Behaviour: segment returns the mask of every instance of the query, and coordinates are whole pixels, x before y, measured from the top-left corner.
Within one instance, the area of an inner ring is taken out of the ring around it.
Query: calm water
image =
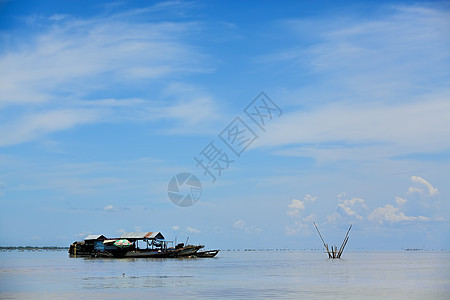
[[[215,258],[175,259],[102,259],[70,258],[65,251],[43,251],[25,252],[0,252],[0,298],[5,299],[77,299],[82,298],[97,299],[114,298],[195,299],[201,298],[206,299],[229,298],[234,299],[265,298],[290,299],[450,299],[450,252],[388,252],[366,253],[345,252],[342,260],[328,260],[323,253],[275,251],[261,252],[231,252],[223,251]]]

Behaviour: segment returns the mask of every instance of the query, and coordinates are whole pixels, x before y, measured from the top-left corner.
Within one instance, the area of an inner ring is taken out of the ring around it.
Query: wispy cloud
[[[294,220],[293,223],[285,227],[285,231],[287,235],[296,235],[300,233],[301,234],[305,235],[310,233],[311,224],[317,219],[317,215],[315,214],[311,214],[307,216],[297,219]]]
[[[37,139],[47,134],[54,132],[71,128],[78,125],[87,124],[95,121],[98,119],[98,115],[96,111],[85,109],[65,109],[63,110],[55,110],[25,114],[19,119],[15,121],[7,123],[0,122],[0,147],[10,145],[16,144]]]
[[[385,6],[384,14],[374,14],[371,18],[354,16],[350,18],[309,19],[295,19],[285,20],[283,25],[296,46],[262,57],[261,61],[276,62],[286,62],[299,68],[311,76],[320,76],[324,85],[334,89],[333,98],[352,96],[352,101],[363,102],[375,100],[386,102],[402,100],[412,92],[418,94],[433,91],[448,80],[449,37],[447,31],[449,24],[450,14],[448,10],[417,5],[411,6],[391,6]],[[420,84],[420,89],[414,84]],[[319,104],[321,99],[315,99]]]
[[[385,206],[377,208],[370,213],[368,217],[369,220],[382,224],[386,222],[394,223],[404,221],[426,221],[430,219],[423,216],[406,216],[399,208],[394,206],[390,204],[386,204]]]
[[[191,132],[203,132],[207,130],[205,125],[221,119],[221,109],[217,102],[204,90],[197,86],[178,82],[169,84],[162,90],[161,99],[164,99],[164,103],[146,108],[146,118],[152,120],[170,120],[176,123],[172,128],[164,129],[166,133],[177,134]]]
[[[315,202],[317,199],[317,197],[312,196],[309,194],[307,194],[301,202],[301,200],[293,199],[291,200],[291,204],[288,205],[287,215],[292,217],[299,216],[301,211],[305,209],[305,203],[308,202]]]
[[[98,122],[124,120],[148,120],[155,121],[166,119],[178,121],[180,127],[185,129],[196,125],[197,132],[205,120],[214,120],[218,111],[212,98],[205,93],[184,89],[184,95],[178,94],[178,98],[163,96],[163,90],[175,77],[178,81],[185,74],[210,72],[209,58],[189,42],[189,36],[194,36],[203,30],[201,26],[194,22],[173,21],[157,22],[142,17],[145,13],[159,11],[164,8],[185,7],[182,3],[173,2],[169,5],[154,7],[83,19],[67,15],[49,17],[41,16],[28,19],[30,28],[38,26],[41,30],[30,30],[30,34],[26,37],[13,31],[4,33],[3,38],[11,40],[2,46],[0,53],[0,108],[3,113],[1,127],[0,146],[12,145],[37,139],[48,134],[80,125]],[[123,99],[114,96],[123,94],[127,89],[127,97]],[[106,98],[98,98],[99,91]]]
[[[189,233],[200,233],[201,231],[195,228],[191,227],[188,226],[186,229]]]
[[[294,235],[300,233],[304,234],[309,233],[309,228],[313,222],[317,217],[314,213],[307,216],[301,213],[305,211],[306,204],[314,203],[318,198],[307,193],[302,200],[292,199],[290,204],[288,205],[288,209],[286,212],[287,215],[293,219],[293,223],[285,227],[285,231],[287,235]]]
[[[437,205],[440,200],[432,198],[434,200],[425,202],[417,197],[411,197],[411,186],[403,197],[397,196],[394,197],[396,206],[389,203],[381,205],[370,210],[365,200],[359,197],[347,198],[345,193],[342,193],[337,196],[338,200],[336,211],[326,217],[327,223],[336,224],[345,222],[355,224],[356,221],[360,226],[377,224],[381,226],[386,224],[390,225],[398,223],[407,222],[411,223],[428,221],[432,220],[439,221],[443,220],[441,212],[438,211]],[[410,180],[426,187],[428,194],[423,189],[419,189],[423,199],[428,199],[432,196],[437,195],[438,189],[432,186],[429,182],[422,178],[417,176],[412,176]],[[292,201],[288,215],[299,218],[301,213],[298,213],[304,209],[303,203],[298,201]],[[300,219],[295,222],[294,226],[287,227],[287,233],[295,233],[302,230],[306,230],[308,225]]]
[[[340,202],[338,205],[338,207],[346,216],[353,217],[360,221],[364,219],[356,210],[358,206],[362,208],[367,209],[367,207],[364,200],[360,198],[345,199],[341,199],[346,195],[343,193],[339,195],[338,196]]]
[[[368,208],[364,199],[355,197],[348,199],[346,197],[346,193],[341,193],[337,195],[338,201],[336,211],[332,214],[326,217],[328,223],[346,222],[350,223],[359,222],[365,220],[365,216],[367,213]]]
[[[256,234],[262,232],[262,228],[261,228],[257,226],[248,226],[246,222],[244,220],[240,219],[233,223],[233,228],[244,232],[248,234]]]
[[[65,99],[68,95],[85,95],[90,92],[107,88],[115,84],[132,83],[137,80],[144,80],[160,79],[174,73],[202,71],[201,65],[202,57],[194,48],[184,41],[183,35],[194,34],[200,29],[195,23],[169,22],[139,22],[113,15],[108,17],[100,17],[89,19],[66,19],[55,22],[42,32],[38,32],[26,42],[20,35],[13,38],[17,44],[27,43],[23,46],[4,50],[0,60],[1,71],[0,76],[2,95],[0,103],[4,105],[16,105],[21,102],[30,103]]]
[[[299,46],[261,58],[261,62],[282,65],[286,62],[289,70],[296,70],[295,74],[306,74],[315,81],[312,88],[302,87],[297,90],[287,90],[285,96],[286,102],[292,105],[292,109],[276,122],[259,142],[261,146],[277,146],[277,154],[313,157],[323,161],[336,160],[374,160],[413,153],[432,153],[446,150],[450,147],[449,118],[450,107],[449,68],[450,38],[448,31],[450,16],[449,11],[420,7],[395,6],[390,8],[390,14],[374,15],[373,20],[348,19],[344,20],[336,18],[326,22],[319,20],[288,20],[284,25],[290,36]],[[305,42],[305,37],[313,35],[314,39]],[[299,77],[298,81],[303,82],[303,78]]]
[[[112,205],[106,205],[103,209],[103,211],[110,212],[117,212],[126,210],[128,208],[123,207],[120,207]]]
[[[406,203],[407,201],[406,199],[396,196],[395,199],[396,202],[399,207]]]
[[[241,220],[238,220],[233,223],[233,227],[237,229],[244,229],[246,225],[245,221]]]
[[[410,203],[407,198],[409,194],[410,195],[417,192],[422,193],[425,191],[421,188],[415,187],[410,187],[407,192],[405,198],[397,196],[395,197],[396,207],[390,204],[387,204],[381,207],[374,209],[368,216],[368,220],[375,222],[379,224],[387,223],[391,223],[418,221],[427,221],[432,219],[432,217],[422,216],[408,216],[401,210],[404,208]],[[427,188],[428,194],[427,196],[433,196],[438,193],[438,189],[434,187],[427,181],[421,177],[417,176],[411,176],[411,181],[423,185]]]
[[[89,235],[93,233],[89,231],[85,232],[77,233],[76,236],[80,238],[84,238]]]
[[[445,99],[434,100],[430,99],[428,101],[410,104],[380,106],[374,105],[351,107],[344,103],[330,104],[314,110],[300,111],[287,114],[271,127],[259,145],[264,146],[284,146],[275,152],[283,155],[304,156],[309,156],[324,160],[349,159],[378,159],[419,152],[436,152],[450,148],[450,133],[444,129],[450,127],[450,120],[446,117],[450,111],[450,102]],[[297,127],[302,130],[290,130]]]
[[[421,177],[417,176],[412,176],[411,179],[412,182],[418,183],[418,184],[426,187],[429,196],[434,196],[438,194],[439,192],[439,190],[431,185],[428,181]],[[413,193],[418,192],[420,193],[425,191],[421,188],[417,187],[411,187],[408,189],[408,193]]]

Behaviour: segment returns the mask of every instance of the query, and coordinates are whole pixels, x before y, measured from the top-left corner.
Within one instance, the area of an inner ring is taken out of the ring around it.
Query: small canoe
[[[198,257],[206,257],[210,258],[211,257],[215,257],[218,253],[221,250],[209,250],[207,251],[201,251],[196,253],[195,255]]]
[[[185,257],[194,256],[196,255],[198,250],[204,247],[204,245],[187,245],[185,246],[176,248],[175,252],[170,256],[173,257]]]

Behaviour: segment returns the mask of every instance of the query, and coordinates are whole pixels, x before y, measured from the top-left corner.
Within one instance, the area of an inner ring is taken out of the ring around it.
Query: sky
[[[188,241],[220,249],[317,249],[323,247],[312,222],[317,223],[327,243],[339,245],[352,224],[347,250],[398,250],[409,248],[433,250],[450,249],[450,5],[447,1],[153,1],[0,1],[0,204],[0,246],[50,245],[65,246],[92,233],[115,238],[128,231],[161,231],[168,240]],[[177,205],[174,196],[191,196],[188,205]]]

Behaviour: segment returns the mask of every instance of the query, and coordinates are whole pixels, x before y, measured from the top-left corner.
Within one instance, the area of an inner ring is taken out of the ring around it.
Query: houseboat
[[[172,258],[192,256],[196,256],[198,251],[205,247],[202,245],[186,245],[182,243],[172,246],[173,241],[166,241],[161,232],[127,232],[116,238],[108,238],[103,235],[89,235],[82,241],[77,241],[70,245],[69,250],[69,254],[75,257],[79,256],[90,257],[105,257],[128,258]],[[209,255],[203,255],[199,252],[199,257],[214,257]]]

